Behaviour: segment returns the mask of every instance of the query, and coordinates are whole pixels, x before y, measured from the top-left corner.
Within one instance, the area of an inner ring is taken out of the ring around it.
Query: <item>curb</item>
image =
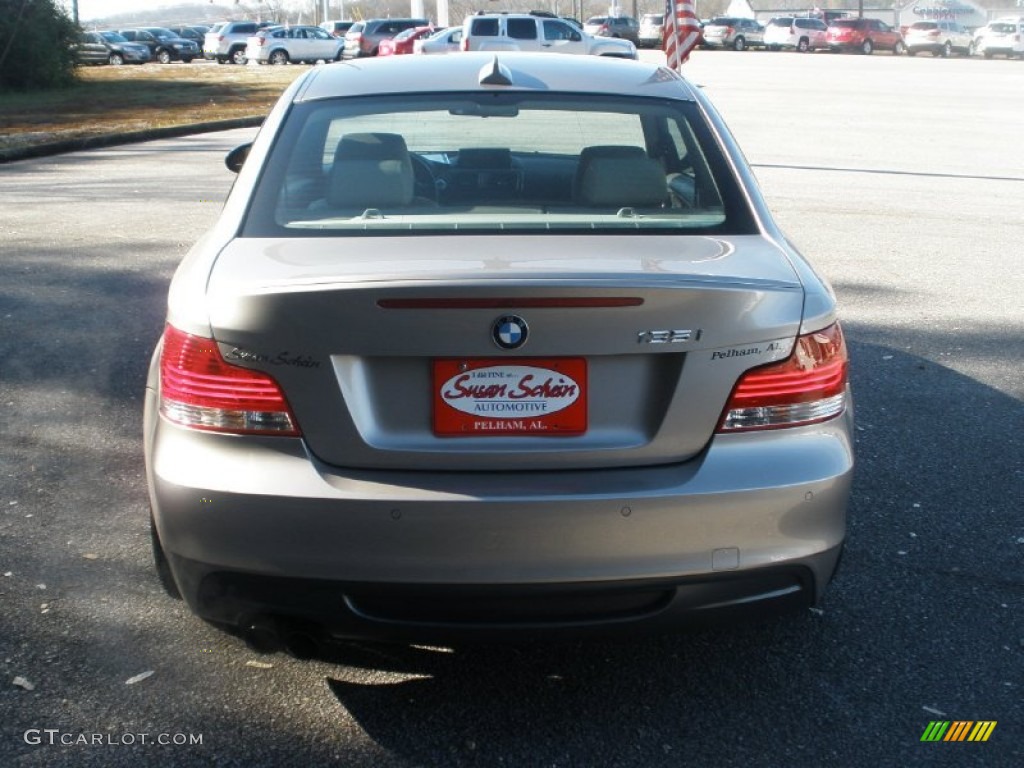
[[[47,143],[7,149],[0,149],[0,164],[29,159],[44,157],[71,152],[167,138],[175,138],[188,135],[251,127],[258,127],[263,123],[265,115],[251,117],[164,127],[117,134],[106,134],[70,139]]]

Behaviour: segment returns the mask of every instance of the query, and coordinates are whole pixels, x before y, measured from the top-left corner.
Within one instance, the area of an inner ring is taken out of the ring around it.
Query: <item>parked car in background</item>
[[[942,20],[926,20],[913,23],[907,29],[904,35],[904,40],[907,55],[913,56],[920,52],[930,52],[934,56],[950,57],[954,52],[968,57],[974,55],[975,45],[972,33],[964,26],[954,21]]]
[[[169,27],[168,30],[178,36],[184,39],[190,40],[195,43],[200,51],[201,51],[205,41],[205,33],[209,31],[209,27],[190,26],[180,26],[176,27]]]
[[[830,24],[827,31],[828,48],[834,52],[843,51],[853,51],[868,55],[872,54],[875,50],[887,50],[898,55],[905,52],[905,44],[899,31],[878,19],[866,18],[838,18]]]
[[[270,27],[262,29],[248,39],[245,54],[247,61],[255,61],[261,64],[281,65],[295,63],[341,60],[345,40],[333,36],[319,26],[294,25]]]
[[[585,23],[583,29],[588,34],[599,37],[609,37],[629,40],[635,44],[639,44],[639,23],[635,18],[627,16],[596,16],[588,19]]]
[[[416,41],[425,39],[438,31],[438,27],[426,26],[408,28],[397,34],[394,38],[382,40],[378,47],[378,56],[397,55],[405,55],[414,53],[414,46]]]
[[[149,47],[141,43],[130,42],[120,34],[110,31],[80,33],[75,49],[76,62],[80,64],[108,64],[112,65],[133,64],[143,64],[150,61],[151,56]]]
[[[246,63],[245,51],[248,44],[248,38],[256,34],[257,30],[270,26],[269,22],[239,21],[228,21],[215,24],[205,36],[203,47],[203,57],[209,60],[215,60],[221,64],[229,63],[240,64]]]
[[[445,54],[459,51],[464,28],[460,26],[444,29],[436,32],[428,38],[416,40],[414,44],[414,53],[434,55],[439,54]]]
[[[769,50],[794,49],[800,52],[804,52],[827,48],[827,25],[820,19],[814,18],[784,16],[772,18],[765,26],[764,45]]]
[[[642,48],[660,48],[663,43],[664,19],[664,14],[652,14],[643,14],[640,20],[639,25],[637,45]]]
[[[343,38],[348,31],[356,22],[353,20],[331,20],[320,23],[320,27],[322,28],[334,37]]]
[[[389,19],[371,19],[353,24],[345,35],[345,45],[344,54],[345,58],[358,58],[378,55],[379,43],[385,39],[391,39],[404,30],[417,27],[429,26],[428,20],[421,18],[391,18]]]
[[[848,356],[833,291],[777,225],[746,161],[705,92],[656,63],[486,51],[312,68],[284,91],[253,144],[233,149],[226,162],[239,173],[216,223],[176,269],[144,390],[144,450],[155,570],[165,588],[211,624],[235,629],[264,652],[285,645],[308,656],[334,637],[448,646],[469,639],[511,642],[610,631],[633,641],[640,631],[806,610],[822,598],[841,558],[854,468],[854,432]],[[786,652],[819,631],[806,619],[787,632]]]
[[[564,20],[543,12],[517,13],[480,13],[466,18],[463,26],[462,51],[525,51],[592,55],[634,59],[638,57],[636,46],[632,41],[606,37],[595,37]]]
[[[993,21],[977,31],[974,39],[976,51],[986,58],[991,58],[996,55],[1003,55],[1010,58],[1016,55],[1024,59],[1024,18],[1006,18]]]
[[[151,57],[162,64],[168,64],[174,61],[190,62],[201,55],[200,49],[195,42],[180,37],[167,29],[159,27],[148,27],[144,28],[120,29],[116,31],[128,40],[146,45],[150,49]]]
[[[751,47],[764,47],[764,27],[754,19],[731,17],[717,17],[712,19],[704,25],[702,46],[708,48],[730,48],[737,51],[742,51]]]

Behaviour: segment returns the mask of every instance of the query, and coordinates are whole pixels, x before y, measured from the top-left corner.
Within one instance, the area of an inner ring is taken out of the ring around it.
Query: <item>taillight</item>
[[[220,35],[218,38],[218,43],[222,43],[225,42],[226,38],[224,35]]]
[[[262,37],[257,37],[256,40],[256,44],[261,47],[267,44],[267,42],[266,38]]]
[[[464,36],[460,43],[460,51],[469,51],[469,36]]]
[[[729,432],[790,427],[825,421],[842,414],[846,407],[846,387],[848,379],[848,357],[841,329],[837,322],[823,330],[798,337],[792,354],[784,361],[753,369],[742,376],[734,388],[718,428],[718,432]]]
[[[271,376],[227,363],[222,357],[214,340],[187,334],[169,325],[165,329],[160,364],[160,408],[163,415],[171,421],[192,429],[243,434],[267,434],[295,436],[300,434],[287,402],[278,384]]]

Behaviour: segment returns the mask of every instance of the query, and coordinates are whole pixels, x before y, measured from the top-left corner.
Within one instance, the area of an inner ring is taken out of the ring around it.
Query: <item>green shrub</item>
[[[75,75],[74,47],[79,30],[55,0],[0,0],[0,90],[35,90],[64,86],[74,81]]]

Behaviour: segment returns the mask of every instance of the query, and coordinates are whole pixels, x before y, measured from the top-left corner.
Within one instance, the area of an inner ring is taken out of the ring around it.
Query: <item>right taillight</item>
[[[267,434],[297,437],[300,433],[286,400],[277,382],[269,375],[230,364],[222,358],[215,340],[192,335],[168,325],[165,330],[160,361],[160,412],[170,421],[192,429],[240,434]]]
[[[847,405],[848,355],[840,326],[836,323],[822,330],[798,337],[792,354],[784,361],[753,369],[744,374],[733,389],[717,431],[731,432],[792,427],[824,421],[842,415]]]

